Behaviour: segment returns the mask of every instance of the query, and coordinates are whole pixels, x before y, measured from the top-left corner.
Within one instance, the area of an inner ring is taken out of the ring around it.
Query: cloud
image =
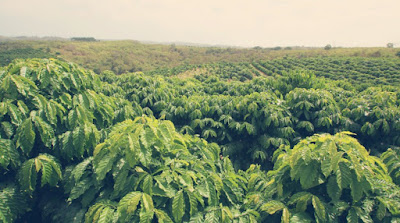
[[[137,0],[70,0],[66,1],[58,0],[0,0],[0,35],[56,35],[68,37],[73,36],[93,36],[97,38],[116,39],[133,39],[155,41],[180,41],[217,44],[225,44],[251,46],[256,45],[266,46],[285,45],[324,45],[328,43],[335,43],[339,45],[354,45],[361,44],[370,46],[377,45],[383,46],[388,42],[395,42],[400,40],[400,30],[395,28],[400,20],[400,15],[397,11],[400,5],[399,0],[362,0],[250,0],[246,1],[240,0]]]

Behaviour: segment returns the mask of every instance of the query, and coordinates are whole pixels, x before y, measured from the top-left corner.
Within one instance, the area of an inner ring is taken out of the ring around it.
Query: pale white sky
[[[11,36],[58,36],[62,37],[89,36],[99,39],[130,39],[146,41],[171,42],[175,41],[210,44],[220,44],[242,46],[261,46],[265,47],[280,46],[323,46],[329,43],[335,46],[385,46],[389,42],[393,42],[400,47],[400,0],[0,0],[0,35]]]

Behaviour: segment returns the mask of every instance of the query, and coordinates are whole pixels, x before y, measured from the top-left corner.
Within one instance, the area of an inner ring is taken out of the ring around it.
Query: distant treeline
[[[99,41],[97,40],[93,37],[72,37],[71,40],[74,41],[79,41],[92,42]]]

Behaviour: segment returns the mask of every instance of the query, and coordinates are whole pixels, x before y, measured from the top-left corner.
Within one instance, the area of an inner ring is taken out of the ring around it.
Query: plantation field
[[[305,50],[233,49],[154,45],[152,51],[147,45],[134,42],[102,42],[88,43],[55,41],[49,43],[47,53],[61,57],[57,59],[17,59],[0,69],[0,222],[285,222],[400,222],[400,59],[395,57],[393,49],[311,49]],[[102,63],[108,48],[115,48],[116,54],[123,51],[122,44],[139,46],[137,53],[144,53],[142,60],[129,60],[128,69],[108,71],[111,65]],[[63,51],[66,45],[76,47],[69,52],[82,52],[73,56],[75,62],[84,64],[86,68],[66,60],[69,54]],[[27,42],[17,46],[24,48],[45,49],[43,42]],[[89,61],[91,53],[101,49],[98,60]],[[13,42],[8,42],[6,52],[11,52]],[[164,60],[151,56],[166,54]],[[135,67],[132,63],[140,63],[141,68]],[[218,53],[206,53],[211,49]]]
[[[46,58],[51,57],[75,63],[100,73],[106,70],[110,70],[117,74],[140,71],[148,71],[163,68],[172,68],[184,65],[197,65],[224,62],[233,63],[241,63],[245,62],[249,63],[274,59],[281,59],[285,57],[304,58],[320,56],[325,57],[353,57],[376,58],[397,58],[398,49],[394,48],[333,48],[329,51],[322,48],[291,47],[281,48],[283,47],[266,48],[257,47],[251,48],[225,47],[226,48],[216,47],[183,46],[172,44],[147,44],[136,41],[106,41],[88,42],[61,40],[14,40],[2,41],[0,37],[0,66],[4,66],[11,62],[14,58]]]
[[[400,83],[400,60],[397,58],[373,58],[351,57],[335,57],[313,57],[296,59],[295,57],[289,58],[253,62],[229,63],[225,62],[196,65],[184,65],[172,68],[157,69],[146,73],[153,75],[176,76],[181,78],[192,77],[203,81],[210,76],[217,77],[222,80],[228,80],[245,81],[250,80],[256,77],[267,76],[279,76],[292,71],[297,70],[310,71],[318,77],[323,77],[334,80],[345,80],[359,89],[364,89],[371,85],[387,85],[398,86]]]

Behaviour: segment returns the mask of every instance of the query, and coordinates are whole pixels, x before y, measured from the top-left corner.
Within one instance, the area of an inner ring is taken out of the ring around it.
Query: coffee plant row
[[[0,222],[269,222],[400,222],[400,133],[400,90],[393,85],[366,85],[361,89],[345,82],[321,78],[308,71],[288,71],[268,77],[261,68],[262,64],[241,64],[241,68],[224,64],[217,75],[184,78],[166,73],[162,75],[137,73],[118,75],[108,72],[97,75],[74,64],[52,59],[15,60],[0,70]],[[246,73],[245,68],[250,69],[248,81],[224,81],[234,71]],[[333,63],[331,59],[326,59],[326,63]]]

